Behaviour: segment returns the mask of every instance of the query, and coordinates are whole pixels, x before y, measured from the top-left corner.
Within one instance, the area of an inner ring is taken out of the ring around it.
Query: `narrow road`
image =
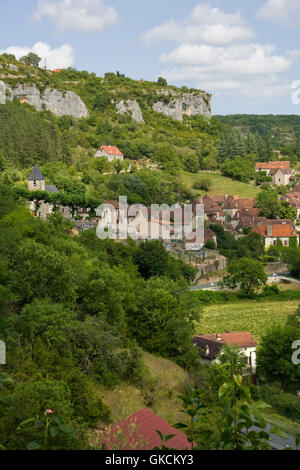
[[[190,289],[191,291],[208,290],[216,290],[221,291],[222,289],[219,285],[220,280],[216,282],[212,282],[195,286],[191,286]],[[298,284],[300,284],[300,280],[289,277],[288,278],[289,273],[279,273],[268,277],[269,282],[270,281],[276,278],[276,279],[285,281],[289,281]]]

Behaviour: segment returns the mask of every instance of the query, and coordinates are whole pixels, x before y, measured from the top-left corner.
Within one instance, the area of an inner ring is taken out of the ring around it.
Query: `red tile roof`
[[[103,150],[109,155],[111,155],[124,156],[120,150],[117,147],[113,146],[102,146],[99,148]]]
[[[293,238],[298,237],[298,235],[296,231],[294,225],[293,227],[291,223],[279,224],[275,224],[267,223],[267,225],[261,224],[262,225],[257,225],[253,227],[252,231],[261,235],[265,238],[269,237],[270,238]],[[268,235],[268,226],[272,226],[272,231],[270,235]]]
[[[282,169],[289,169],[290,167],[290,162],[288,161],[276,161],[274,162],[262,162],[256,163],[255,169],[258,170],[263,170]]]
[[[156,447],[162,447],[161,439],[156,431],[160,431],[162,434],[167,435],[175,434],[175,436],[168,441],[166,445],[169,449],[179,449],[177,450],[191,449],[192,445],[188,441],[186,435],[171,426],[170,424],[147,408],[145,408],[115,425],[111,426],[107,433],[101,433],[100,438],[108,450],[119,450],[120,446],[120,435],[122,435],[121,439],[123,444],[122,450],[152,450]]]
[[[193,342],[197,342],[198,339],[208,340],[211,341],[216,342],[219,344],[225,344],[229,346],[237,346],[241,348],[254,347],[258,346],[256,342],[249,331],[245,331],[241,332],[230,332],[219,334],[220,340],[218,340],[216,334],[212,335],[200,335],[194,338]]]

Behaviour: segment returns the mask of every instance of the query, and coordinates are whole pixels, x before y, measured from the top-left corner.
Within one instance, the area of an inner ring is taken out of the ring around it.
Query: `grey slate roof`
[[[35,165],[34,169],[33,169],[28,178],[28,180],[35,181],[46,180],[41,172],[41,171],[37,165]]]
[[[56,186],[54,185],[46,185],[45,187],[45,191],[52,193],[54,193],[59,192]]]

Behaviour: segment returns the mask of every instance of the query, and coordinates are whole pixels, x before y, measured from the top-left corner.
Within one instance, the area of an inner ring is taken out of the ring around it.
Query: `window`
[[[37,183],[35,179],[33,185],[34,183],[34,187],[38,186],[37,185]]]
[[[278,245],[277,244],[277,240],[274,240],[273,243],[274,246]]]
[[[288,241],[286,239],[284,242],[284,246],[288,246]]]

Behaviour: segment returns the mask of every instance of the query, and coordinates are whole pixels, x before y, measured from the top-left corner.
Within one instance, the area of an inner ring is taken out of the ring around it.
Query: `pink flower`
[[[45,416],[50,415],[54,414],[53,413],[53,410],[49,409],[48,408],[45,412]]]

